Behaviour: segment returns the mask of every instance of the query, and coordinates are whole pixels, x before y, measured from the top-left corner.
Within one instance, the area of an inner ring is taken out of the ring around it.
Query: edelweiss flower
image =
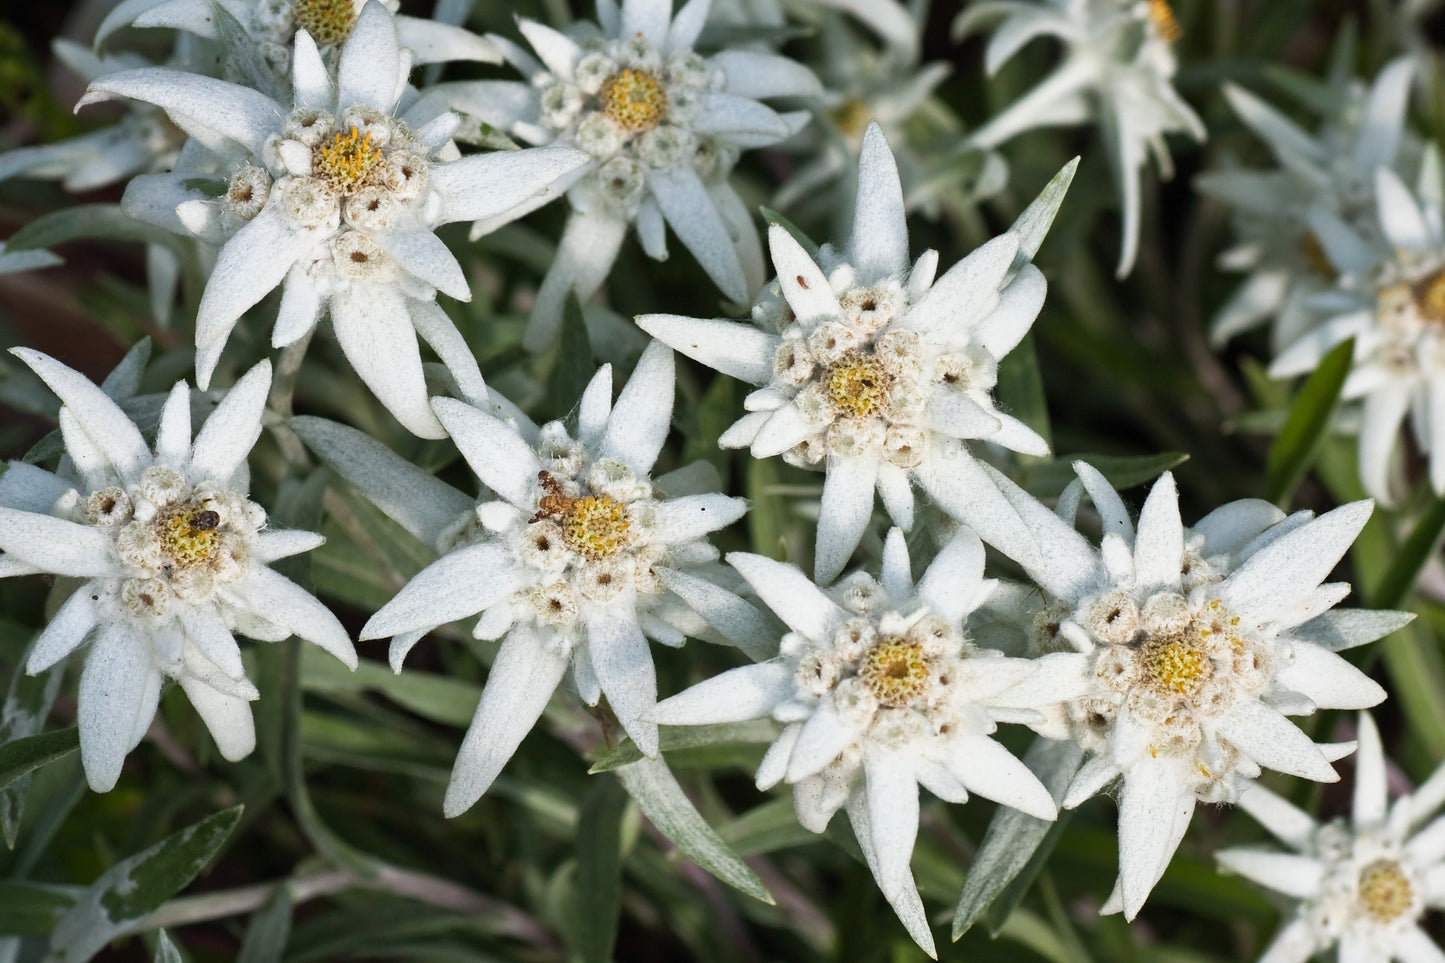
[[[985,69],[991,76],[1032,38],[1056,36],[1067,48],[1062,63],[1051,75],[969,137],[969,143],[984,148],[994,147],[1029,129],[1096,121],[1104,134],[1123,207],[1122,245],[1117,274],[1122,278],[1131,272],[1137,253],[1141,218],[1140,171],[1152,151],[1164,178],[1172,176],[1172,165],[1164,139],[1166,133],[1183,132],[1202,142],[1207,136],[1202,121],[1172,88],[1176,62],[1171,46],[1181,31],[1167,0],[988,0],[968,5],[955,24],[955,36],[963,36],[989,21],[1002,18],[985,53]]]
[[[481,612],[474,635],[504,641],[455,764],[443,807],[449,817],[465,811],[482,795],[535,722],[570,664],[579,694],[591,706],[604,695],[621,724],[644,754],[656,755],[657,724],[643,718],[656,701],[656,678],[646,638],[676,647],[705,629],[698,616],[743,644],[757,636],[757,613],[718,584],[717,552],[704,537],[738,519],[747,510],[744,499],[703,493],[663,497],[671,478],[648,478],[669,428],[674,392],[673,355],[657,344],[646,351],[613,407],[611,368],[605,365],[590,383],[580,403],[576,438],[559,422],[548,423],[534,435],[455,399],[435,398],[436,413],[483,484],[501,497],[476,506],[472,537],[413,578],[361,631],[363,640],[392,636],[391,663],[398,672],[407,652],[421,636],[436,626]]]
[[[1057,815],[1051,796],[1026,767],[991,737],[999,721],[1028,721],[1036,715],[1028,709],[1058,700],[1065,690],[1035,684],[1024,702],[1012,698],[1009,690],[1038,673],[1042,664],[976,648],[963,631],[963,621],[995,586],[983,578],[984,550],[976,535],[965,528],[937,555],[916,587],[912,582],[908,552],[901,531],[893,529],[886,540],[880,582],[859,571],[828,591],[815,586],[796,567],[747,553],[731,553],[727,559],[789,627],[777,659],[728,671],[658,704],[650,718],[668,725],[705,725],[771,717],[785,726],[758,768],[757,785],[765,790],[784,780],[793,784],[796,815],[804,827],[821,834],[837,810],[844,806],[878,884],[915,940],[932,956],[935,944],[908,864],[918,828],[919,785],[948,802],[967,802],[969,791],[1047,820]]]
[[[427,340],[460,381],[480,377],[456,328],[434,302],[436,290],[467,301],[471,293],[457,261],[433,232],[442,223],[505,215],[589,158],[570,148],[501,152],[457,159],[449,140],[458,120],[434,99],[419,99],[398,117],[394,113],[406,90],[405,56],[386,7],[368,2],[342,50],[335,85],[307,31],[296,32],[293,72],[296,99],[290,109],[249,88],[162,67],[126,71],[96,80],[79,106],[124,95],[158,104],[193,137],[231,161],[224,197],[215,201],[186,198],[194,173],[158,175],[144,182],[132,203],[174,213],[194,235],[223,245],[201,301],[197,319],[197,382],[206,387],[227,338],[242,314],[284,280],[284,292],[272,341],[275,348],[295,342],[314,327],[323,306],[328,306],[338,340],[358,375],[406,428],[427,438],[445,435],[429,408],[416,334]]]
[[[1272,170],[1216,170],[1198,175],[1194,186],[1232,207],[1238,244],[1219,258],[1225,268],[1250,274],[1213,319],[1210,338],[1216,345],[1272,317],[1275,350],[1293,342],[1318,320],[1318,312],[1310,308],[1310,298],[1334,286],[1338,271],[1321,243],[1321,236],[1335,237],[1339,221],[1379,248],[1374,184],[1376,167],[1396,169],[1401,155],[1414,156],[1419,147],[1404,128],[1413,65],[1403,58],[1385,67],[1368,90],[1345,76],[1320,89],[1320,98],[1331,110],[1317,136],[1308,133],[1279,111],[1243,89],[1227,84],[1223,92],[1241,121],[1266,143],[1279,165]]]
[[[1180,520],[1174,479],[1167,472],[1156,482],[1140,512],[1137,533],[1119,496],[1097,471],[1081,461],[1074,466],[1080,480],[1064,493],[1057,516],[1000,475],[996,481],[1038,535],[1042,561],[1022,564],[1045,595],[1031,606],[1034,652],[1075,652],[1080,689],[1041,734],[1076,740],[1090,755],[1063,796],[1063,807],[1074,808],[1120,777],[1120,880],[1104,909],[1134,918],[1170,861],[1199,801],[1233,803],[1264,767],[1328,783],[1338,778],[1330,764],[1342,747],[1318,746],[1285,718],[1325,708],[1364,708],[1384,699],[1383,689],[1329,649],[1374,638],[1403,624],[1393,613],[1327,613],[1350,589],[1346,583],[1322,583],[1371,514],[1371,502],[1355,502],[1313,519],[1308,511],[1286,517],[1269,503],[1246,499],[1221,507],[1187,530]],[[1070,524],[1085,490],[1102,518],[1103,540],[1096,550]]]
[[[334,57],[355,29],[367,0],[129,0],[114,8],[97,31],[96,44],[100,45],[111,32],[127,24],[144,28],[171,28],[230,43],[239,39],[226,34],[213,11],[213,3],[233,18],[255,50],[251,56],[270,67],[277,83],[284,83],[291,73],[293,40],[298,31],[304,30],[320,49],[324,57]],[[491,41],[455,26],[398,14],[394,21],[400,45],[411,51],[415,65],[459,60],[501,63],[501,52]],[[400,0],[380,0],[391,13],[396,14]]]
[[[779,115],[758,100],[777,97],[816,97],[822,90],[808,69],[782,56],[754,50],[726,50],[706,59],[691,49],[709,12],[709,0],[691,0],[672,17],[670,0],[626,0],[598,5],[601,36],[578,40],[531,20],[519,20],[519,27],[541,61],[500,38],[510,62],[527,77],[527,83],[483,81],[439,85],[453,107],[529,143],[573,145],[589,154],[590,163],[569,180],[572,214],[536,300],[525,342],[535,351],[554,341],[568,292],[589,298],[607,276],[629,224],[635,224],[644,252],[658,261],[667,257],[664,224],[668,224],[722,292],[733,301],[745,302],[763,281],[761,253],[749,211],[726,179],[741,150],[778,143],[807,121],[807,113]],[[494,225],[484,220],[473,231],[488,230]]]
[[[1409,415],[1416,443],[1429,457],[1429,481],[1435,493],[1445,493],[1445,223],[1441,199],[1445,185],[1438,156],[1432,147],[1421,169],[1418,200],[1390,168],[1377,169],[1375,185],[1380,230],[1384,237],[1385,250],[1339,222],[1319,221],[1330,229],[1320,237],[1341,278],[1337,290],[1315,302],[1333,315],[1283,351],[1268,369],[1274,377],[1288,377],[1314,369],[1330,349],[1347,338],[1354,337],[1354,365],[1341,397],[1364,400],[1359,435],[1359,470],[1365,490],[1382,502],[1391,503],[1390,471],[1402,424]]]
[[[685,354],[734,377],[762,387],[744,401],[749,412],[720,438],[723,447],[749,446],[755,458],[782,454],[792,464],[826,468],[815,556],[815,578],[824,583],[841,572],[870,521],[876,487],[895,525],[912,528],[915,480],[940,507],[1007,554],[1032,552],[1032,541],[1005,500],[979,468],[966,442],[980,439],[1033,455],[1048,454],[1047,442],[1020,421],[995,408],[992,398],[998,363],[1024,337],[1042,305],[1047,285],[1041,272],[1029,262],[1060,203],[1073,169],[1067,167],[1026,214],[1028,239],[1011,230],[980,247],[934,282],[938,253],[927,250],[910,269],[903,200],[897,169],[881,131],[873,124],[864,140],[851,239],[842,252],[825,246],[814,260],[782,226],[770,227],[769,243],[778,278],[753,313],[770,331],[726,321],[651,314],[637,318],[640,327]]]
[[[230,390],[191,441],[190,389],[178,382],[165,403],[153,453],[134,424],[111,399],[81,375],[39,352],[12,348],[61,398],[60,425],[77,478],[65,478],[13,461],[0,484],[0,575],[47,573],[83,579],[36,640],[25,668],[32,674],[45,670],[86,642],[92,642],[80,680],[78,714],[82,759],[90,787],[105,792],[116,783],[125,755],[140,741],[154,716],[163,678],[175,678],[204,720],[225,759],[240,759],[254,748],[255,734],[249,702],[259,695],[246,677],[233,631],[266,641],[279,641],[293,634],[315,643],[354,669],[357,660],[345,630],[328,610],[301,587],[266,567],[272,561],[317,547],[324,539],[306,531],[265,531],[266,512],[246,497],[246,457],[258,437],[270,378],[269,362],[258,364]]]
[[[1294,852],[1283,853],[1237,848],[1216,853],[1220,866],[1297,901],[1294,917],[1278,932],[1259,963],[1301,963],[1337,944],[1339,963],[1435,963],[1445,956],[1421,925],[1426,908],[1445,904],[1445,819],[1437,818],[1420,828],[1445,803],[1445,767],[1436,770],[1416,791],[1388,804],[1386,764],[1377,728],[1368,714],[1360,713],[1352,819],[1339,818],[1322,825],[1284,799],[1257,785],[1242,795],[1238,804]]]

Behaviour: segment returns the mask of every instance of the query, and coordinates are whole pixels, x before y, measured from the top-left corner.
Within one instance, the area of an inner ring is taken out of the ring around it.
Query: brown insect
[[[543,470],[538,472],[538,480],[546,493],[539,501],[538,510],[528,523],[534,523],[549,517],[563,517],[571,513],[575,501],[566,495],[562,486],[549,472]]]
[[[220,520],[218,513],[212,510],[205,510],[192,515],[189,521],[189,527],[195,531],[211,531],[217,528]]]

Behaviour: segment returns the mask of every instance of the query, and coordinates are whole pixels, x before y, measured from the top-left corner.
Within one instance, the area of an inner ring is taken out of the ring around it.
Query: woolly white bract
[[[391,662],[398,671],[407,652],[423,634],[442,624],[481,612],[474,635],[504,641],[455,764],[444,807],[450,817],[466,810],[483,794],[534,723],[569,666],[579,695],[592,706],[604,695],[619,721],[645,755],[657,754],[657,725],[644,717],[656,702],[656,679],[647,639],[678,647],[711,624],[743,645],[764,641],[755,611],[719,584],[724,575],[706,535],[742,517],[747,502],[719,494],[686,491],[694,472],[652,480],[649,475],[668,432],[673,403],[674,369],[672,352],[658,343],[648,348],[613,407],[610,365],[598,372],[581,398],[575,438],[560,421],[541,426],[507,421],[454,399],[434,399],[437,414],[482,483],[501,497],[478,504],[463,544],[420,573],[363,627],[362,639],[392,637]]]
[[[142,739],[155,713],[163,679],[176,679],[201,716],[225,759],[240,759],[255,747],[255,733],[249,702],[259,695],[246,676],[233,631],[270,642],[295,634],[322,647],[353,669],[357,663],[348,635],[334,616],[305,590],[267,567],[269,562],[317,547],[323,538],[307,531],[266,531],[266,512],[247,498],[247,455],[258,437],[271,374],[268,362],[257,365],[226,394],[192,441],[189,387],[180,381],[166,399],[153,452],[136,427],[111,398],[78,373],[33,349],[12,349],[62,400],[60,423],[70,464],[61,476],[13,461],[0,482],[0,576],[46,572],[82,580],[34,642],[26,667],[30,674],[46,670],[89,641],[79,689],[78,714],[82,759],[90,788],[104,792],[115,786],[125,755]]]
[[[827,472],[818,526],[814,576],[826,583],[842,570],[871,520],[875,488],[895,524],[906,530],[913,526],[915,482],[941,508],[1010,556],[1032,553],[1032,539],[972,455],[968,441],[988,441],[1031,455],[1047,455],[1048,444],[1025,424],[996,408],[992,396],[999,361],[1026,335],[1045,299],[1046,281],[1030,260],[1060,203],[1073,167],[1067,168],[1034,206],[1042,207],[1027,238],[1012,230],[984,244],[934,282],[938,253],[928,250],[910,267],[904,205],[896,164],[879,128],[873,124],[864,139],[851,238],[841,252],[826,246],[813,256],[781,225],[769,228],[769,243],[778,280],[764,292],[753,314],[759,326],[665,315],[640,316],[638,326],[683,353],[760,388],[745,399],[746,414],[719,439],[723,447],[749,446],[755,458],[782,454],[792,464],[821,467]]]
[[[1054,72],[971,135],[968,142],[984,148],[997,146],[1028,130],[1093,121],[1098,124],[1116,177],[1123,210],[1122,243],[1117,273],[1122,278],[1131,272],[1138,252],[1141,212],[1140,172],[1152,152],[1164,178],[1172,175],[1172,164],[1163,135],[1182,131],[1201,143],[1208,136],[1201,120],[1173,89],[1172,82],[1177,64],[1171,46],[1180,29],[1167,0],[987,0],[969,4],[955,24],[955,36],[962,36],[993,20],[999,20],[985,54],[985,69],[991,76],[1031,40],[1042,36],[1055,37],[1066,47],[1062,61]]]
[[[893,528],[886,541],[880,581],[859,571],[829,589],[820,589],[793,566],[748,553],[730,553],[728,560],[791,631],[783,636],[778,658],[727,672],[657,704],[650,717],[667,725],[703,725],[770,717],[785,725],[758,768],[757,785],[764,790],[784,780],[793,784],[796,815],[804,827],[821,834],[834,814],[844,806],[879,887],[920,946],[935,956],[933,938],[908,864],[918,830],[919,785],[948,802],[965,803],[971,792],[1048,820],[1056,815],[1053,799],[1028,769],[990,736],[1000,721],[1032,721],[1040,717],[1030,707],[1048,705],[1067,695],[1073,680],[1047,673],[1019,699],[1016,687],[1040,674],[1046,660],[1013,659],[973,645],[962,628],[965,617],[988,596],[996,583],[983,579],[984,549],[977,536],[964,527],[937,555],[915,587],[902,531]]]
[[[1445,493],[1445,316],[1445,183],[1438,154],[1432,146],[1426,153],[1415,195],[1390,168],[1378,168],[1374,177],[1380,242],[1336,222],[1326,249],[1340,274],[1337,289],[1317,301],[1330,316],[1279,354],[1268,370],[1278,378],[1313,370],[1334,345],[1354,337],[1354,366],[1341,394],[1344,399],[1363,399],[1358,448],[1360,478],[1367,492],[1385,504],[1392,504],[1391,469],[1398,451],[1402,424],[1409,418],[1415,442],[1428,455],[1430,484],[1436,493]]]
[[[1250,274],[1213,318],[1210,340],[1217,344],[1272,318],[1271,339],[1276,350],[1294,342],[1320,319],[1311,298],[1335,286],[1339,265],[1357,263],[1362,254],[1349,241],[1346,229],[1376,245],[1380,236],[1376,214],[1375,173],[1377,168],[1403,169],[1401,158],[1418,155],[1418,145],[1404,127],[1412,69],[1410,61],[1401,58],[1384,68],[1367,91],[1346,74],[1319,88],[1319,96],[1330,108],[1318,133],[1312,135],[1268,103],[1235,85],[1225,85],[1224,95],[1241,121],[1267,145],[1279,166],[1268,170],[1230,169],[1206,172],[1194,179],[1196,188],[1232,206],[1237,244],[1219,257],[1221,267]]]
[[[728,299],[744,303],[762,282],[762,258],[750,213],[727,180],[741,150],[778,143],[806,123],[807,113],[780,114],[758,101],[778,97],[817,97],[822,89],[809,69],[785,57],[753,49],[726,50],[705,58],[692,49],[708,15],[709,0],[689,0],[673,17],[670,0],[624,0],[621,6],[598,4],[601,37],[578,31],[576,38],[526,19],[518,25],[540,60],[498,37],[509,61],[527,77],[527,83],[484,81],[440,85],[453,107],[529,143],[576,146],[587,153],[590,163],[568,178],[572,214],[536,299],[525,343],[535,351],[555,340],[568,292],[588,299],[608,276],[629,224],[634,224],[645,253],[658,261],[667,257],[664,223],[670,227]],[[473,233],[491,229],[491,221],[481,221]]]
[[[1064,808],[1077,806],[1119,778],[1119,883],[1104,909],[1134,917],[1173,856],[1199,801],[1234,803],[1264,767],[1328,783],[1338,778],[1329,762],[1350,747],[1317,746],[1285,717],[1327,708],[1364,708],[1386,697],[1377,684],[1332,651],[1343,633],[1356,645],[1400,626],[1400,620],[1367,612],[1368,630],[1327,611],[1349,591],[1347,583],[1323,583],[1373,510],[1370,501],[1351,503],[1318,518],[1304,510],[1288,517],[1268,503],[1251,499],[1228,503],[1187,529],[1181,522],[1173,477],[1163,474],[1140,510],[1137,531],[1117,493],[1095,469],[1078,461],[1079,480],[1065,494],[1055,515],[1000,475],[997,482],[1037,533],[1042,561],[1021,563],[1044,594],[1025,609],[1035,653],[1074,652],[1079,689],[1039,731],[1048,737],[1075,739],[1089,755],[1062,799]],[[1071,525],[1085,491],[1099,513],[1104,534],[1098,549]]]
[[[1376,725],[1368,714],[1360,713],[1352,815],[1320,824],[1294,805],[1260,785],[1249,789],[1238,803],[1293,852],[1284,853],[1242,848],[1225,849],[1215,854],[1220,866],[1295,901],[1294,912],[1260,958],[1260,963],[1302,963],[1337,945],[1339,963],[1390,963],[1434,963],[1445,956],[1421,925],[1425,909],[1445,903],[1445,820],[1435,814],[1445,800],[1445,768],[1439,768],[1415,791],[1388,803],[1386,761]]]
[[[224,196],[216,201],[195,199],[186,185],[197,176],[192,169],[133,180],[127,195],[130,209],[221,246],[196,319],[197,384],[206,387],[231,330],[245,312],[283,281],[284,291],[272,339],[275,348],[305,337],[327,307],[339,342],[357,374],[407,429],[426,437],[445,436],[428,405],[417,334],[429,343],[461,383],[480,381],[474,360],[452,322],[435,304],[436,291],[467,301],[471,292],[457,260],[433,232],[437,226],[462,219],[503,218],[589,158],[566,147],[459,157],[449,140],[459,120],[438,99],[408,97],[409,54],[400,45],[390,12],[375,0],[365,6],[341,51],[334,81],[309,33],[297,30],[292,71],[295,98],[288,107],[250,88],[168,68],[144,68],[107,75],[94,82],[78,106],[121,96],[157,103],[195,140],[219,156],[219,173],[229,178]]]

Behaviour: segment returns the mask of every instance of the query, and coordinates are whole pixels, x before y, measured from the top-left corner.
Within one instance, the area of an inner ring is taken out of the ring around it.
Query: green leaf
[[[770,225],[777,225],[789,233],[809,255],[816,261],[819,255],[819,245],[791,221],[780,213],[766,206],[760,206],[759,209],[766,223]]]
[[[1341,392],[1353,362],[1354,341],[1352,337],[1332,349],[1300,388],[1290,409],[1285,425],[1271,446],[1266,461],[1266,499],[1285,507],[1295,488],[1317,459],[1339,401]]]
[[[275,891],[263,906],[254,913],[248,924],[236,963],[269,963],[283,958],[290,932],[292,911],[292,894],[289,884],[277,885]]]
[[[179,951],[165,930],[159,930],[158,935],[156,952],[153,958],[153,963],[183,963],[183,959]]]
[[[0,935],[21,935],[49,933],[74,905],[78,888],[71,892],[55,887],[29,882],[0,880]]]
[[[303,648],[301,659],[303,686],[310,691],[333,692],[375,691],[427,720],[463,729],[470,724],[480,698],[481,688],[474,683],[410,669],[395,675],[386,665],[367,659],[361,659],[355,672],[349,670],[332,656],[312,646]]]
[[[657,830],[685,855],[723,882],[746,894],[773,906],[775,900],[760,879],[702,818],[662,759],[653,760],[645,759],[616,769],[619,780]]]
[[[18,739],[0,746],[0,787],[5,787],[18,779],[51,762],[64,757],[79,748],[78,729],[73,727]]]
[[[1189,459],[1188,453],[1167,452],[1153,455],[1135,456],[1119,456],[1095,454],[1083,454],[1025,465],[1020,471],[1020,484],[1033,495],[1042,498],[1054,498],[1076,477],[1072,467],[1075,461],[1086,462],[1102,473],[1112,486],[1121,491],[1152,480],[1164,471],[1173,469]]]
[[[1011,231],[1019,236],[1020,248],[1010,272],[1015,273],[1036,255],[1048,233],[1071,184],[1080,162],[1080,157],[1075,157],[1062,167],[1010,227]]]
[[[771,721],[764,719],[739,723],[704,726],[659,727],[660,750],[669,752],[732,744],[752,744],[769,743],[777,737],[777,730]],[[628,738],[602,755],[589,770],[590,775],[613,771],[641,760],[645,756]]]
[[[0,715],[0,750],[21,739],[32,737],[40,733],[49,714],[64,675],[64,665],[57,665],[38,676],[26,675],[24,668],[30,650],[29,646],[17,661]],[[31,773],[24,773],[7,782],[0,790],[0,826],[8,849],[14,848],[31,778]]]
[[[92,884],[57,924],[50,940],[55,963],[83,963],[113,939],[129,930],[191,882],[227,840],[241,817],[243,806],[237,806],[215,814],[164,839],[140,853],[119,862]]]
[[[1051,443],[1051,431],[1042,378],[1032,335],[1028,334],[1008,355],[999,361],[996,394],[1001,408],[1021,421]],[[1028,463],[1037,459],[1021,455],[1021,461]]]
[[[583,309],[575,293],[569,293],[564,308],[559,344],[548,387],[548,406],[553,417],[563,417],[577,404],[582,390],[596,373],[597,368],[587,331]]]
[[[616,779],[604,776],[596,781],[581,805],[576,837],[577,849],[577,869],[573,887],[573,926],[571,932],[575,951],[583,963],[609,963],[617,933],[621,899],[622,852],[622,825],[629,798]]]
[[[1370,609],[1398,609],[1410,594],[1420,572],[1433,555],[1442,535],[1445,531],[1445,499],[1434,498],[1394,555],[1389,567],[1371,598]]]
[[[47,248],[79,239],[92,238],[164,245],[180,252],[180,239],[171,233],[136,220],[125,214],[117,204],[89,204],[63,208],[40,216],[17,231],[6,242],[7,252],[38,248]]]

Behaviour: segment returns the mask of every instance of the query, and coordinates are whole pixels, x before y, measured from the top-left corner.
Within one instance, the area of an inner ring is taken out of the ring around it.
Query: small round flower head
[[[323,606],[298,586],[266,567],[274,560],[316,547],[323,539],[311,533],[267,530],[265,511],[245,496],[246,457],[257,438],[270,378],[269,363],[258,364],[224,396],[192,442],[189,387],[177,383],[164,405],[153,451],[116,403],[82,376],[37,351],[12,349],[62,399],[60,425],[77,478],[62,478],[33,467],[10,467],[0,484],[0,542],[6,574],[49,572],[84,579],[37,639],[26,666],[31,674],[47,669],[84,644],[91,643],[80,682],[78,713],[82,759],[91,788],[105,792],[117,781],[125,755],[140,741],[154,716],[162,678],[176,679],[200,714],[225,759],[240,759],[254,748],[255,736],[249,704],[259,693],[246,677],[233,630],[271,642],[297,633],[354,667],[357,661],[346,631]]]
[[[706,630],[699,618],[735,633],[754,622],[737,617],[747,604],[716,583],[723,572],[705,535],[738,519],[747,508],[744,500],[711,493],[665,495],[672,479],[649,477],[670,424],[674,385],[673,353],[656,343],[647,349],[613,407],[610,365],[594,376],[580,402],[575,435],[560,421],[536,428],[523,418],[506,421],[457,400],[435,398],[436,413],[483,484],[501,498],[475,506],[479,526],[418,575],[363,627],[362,638],[393,637],[390,662],[398,672],[409,648],[438,624],[479,613],[475,634],[504,640],[471,726],[459,752],[443,806],[448,816],[465,811],[484,793],[538,717],[569,666],[577,691],[590,706],[604,696],[629,737],[649,756],[657,753],[657,724],[645,717],[656,701],[656,678],[646,638],[673,645]],[[761,641],[746,635],[729,639],[753,651]]]
[[[886,540],[880,581],[857,572],[828,589],[820,589],[794,567],[756,555],[733,553],[727,558],[788,627],[776,659],[730,671],[659,703],[652,717],[666,724],[717,724],[770,716],[785,726],[759,766],[756,782],[764,790],[783,780],[793,784],[795,808],[802,825],[821,833],[838,809],[845,807],[882,891],[921,946],[933,953],[932,937],[908,865],[917,828],[919,785],[950,802],[966,802],[970,791],[1043,819],[1055,817],[1054,800],[1028,769],[990,737],[1000,719],[1057,700],[1066,690],[1056,690],[1049,679],[1035,679],[1041,664],[974,647],[963,630],[963,620],[994,586],[983,578],[984,546],[972,532],[963,527],[914,586],[903,534],[894,528]],[[1015,687],[1031,682],[1025,695]]]
[[[1065,44],[1062,63],[1030,91],[969,136],[968,143],[979,148],[993,148],[1036,126],[1057,124],[1061,118],[1094,120],[1106,134],[1123,208],[1122,245],[1117,274],[1122,278],[1131,272],[1138,252],[1141,210],[1139,179],[1148,156],[1159,156],[1164,176],[1171,174],[1164,134],[1182,132],[1201,142],[1207,137],[1203,122],[1171,86],[1177,63],[1171,46],[1183,33],[1167,0],[1034,0],[1011,8],[966,8],[956,25],[959,32],[972,32],[987,22],[999,21],[984,58],[991,75],[1023,47],[1019,37],[1055,36]]]
[[[764,280],[757,238],[727,177],[741,151],[782,142],[806,123],[807,113],[779,114],[760,101],[776,97],[815,97],[822,88],[808,69],[780,55],[752,50],[727,50],[708,58],[691,49],[707,17],[707,2],[682,5],[675,15],[653,0],[624,0],[620,5],[598,4],[599,32],[564,34],[535,21],[521,20],[518,27],[538,57],[510,56],[528,82],[508,85],[509,97],[498,97],[498,84],[443,84],[453,107],[529,143],[575,146],[590,155],[591,163],[570,185],[573,215],[538,294],[524,343],[533,350],[545,348],[558,337],[564,300],[571,291],[586,300],[605,279],[629,225],[635,224],[644,251],[656,260],[668,256],[663,225],[667,225],[729,299],[744,303]]]
[[[754,312],[757,329],[722,321],[649,314],[637,320],[645,331],[702,362],[761,387],[744,401],[748,412],[719,439],[724,447],[749,446],[754,457],[782,456],[794,464],[826,470],[815,557],[815,578],[824,583],[842,571],[869,522],[876,488],[895,525],[912,528],[914,482],[940,507],[1008,554],[1032,551],[1032,539],[977,465],[967,442],[986,441],[1037,456],[1049,451],[1043,438],[993,404],[998,361],[1022,340],[1043,304],[1047,284],[1028,259],[1047,228],[1073,173],[1067,167],[1032,206],[1027,237],[1012,231],[990,240],[936,280],[937,252],[927,251],[910,267],[903,199],[896,164],[877,125],[864,138],[852,237],[841,252],[825,246],[814,257],[783,226],[770,227],[769,242],[778,279],[764,291]]]
[[[1038,534],[1041,559],[1023,566],[1044,593],[1029,627],[1036,652],[1076,651],[1077,688],[1038,731],[1077,742],[1088,757],[1062,798],[1066,809],[1078,805],[1120,777],[1120,882],[1105,908],[1134,918],[1188,827],[1196,802],[1234,803],[1264,767],[1324,782],[1335,781],[1335,747],[1316,745],[1286,718],[1324,708],[1363,708],[1383,700],[1384,690],[1330,649],[1373,639],[1403,623],[1389,613],[1367,620],[1377,631],[1364,631],[1327,611],[1348,592],[1348,584],[1321,584],[1370,515],[1370,502],[1352,503],[1315,519],[1306,511],[1287,517],[1266,503],[1251,500],[1229,503],[1188,528],[1181,523],[1173,478],[1166,472],[1154,486],[1139,515],[1137,531],[1118,495],[1097,471],[1081,462],[1074,466],[1080,477],[1060,501],[1060,518],[1000,478]],[[1104,535],[1096,550],[1069,524],[1085,491],[1101,517]],[[1352,625],[1346,640],[1336,635],[1338,625]]]
[[[1375,173],[1375,193],[1380,243],[1338,222],[1330,236],[1331,263],[1337,265],[1339,277],[1330,295],[1339,313],[1329,317],[1281,352],[1268,370],[1281,378],[1309,371],[1337,344],[1354,337],[1354,365],[1341,396],[1362,401],[1359,434],[1359,472],[1366,491],[1385,504],[1393,503],[1392,479],[1403,422],[1412,420],[1412,438],[1428,457],[1428,480],[1435,493],[1445,493],[1445,418],[1429,417],[1445,393],[1445,232],[1441,202],[1442,174],[1437,152],[1432,146],[1413,194],[1392,170],[1381,166]]]
[[[1376,726],[1368,714],[1360,713],[1351,818],[1339,818],[1322,824],[1262,786],[1250,788],[1238,803],[1292,851],[1288,853],[1235,847],[1215,854],[1222,869],[1237,873],[1294,901],[1294,910],[1263,956],[1274,963],[1299,963],[1337,947],[1340,960],[1424,960],[1440,958],[1441,952],[1422,925],[1426,908],[1441,905],[1445,860],[1445,823],[1435,814],[1445,799],[1445,769],[1438,769],[1421,787],[1389,804],[1385,758]]]
[[[1271,340],[1276,350],[1291,344],[1319,320],[1309,308],[1310,298],[1335,286],[1343,273],[1329,253],[1342,256],[1337,240],[1342,224],[1375,247],[1381,238],[1376,212],[1375,169],[1382,166],[1397,170],[1414,163],[1419,151],[1418,140],[1404,127],[1413,64],[1403,58],[1388,64],[1368,87],[1352,78],[1342,78],[1320,89],[1333,108],[1316,134],[1310,134],[1269,104],[1241,88],[1226,84],[1224,93],[1240,120],[1282,160],[1270,170],[1228,170],[1207,172],[1195,178],[1195,187],[1231,207],[1237,244],[1221,259],[1226,268],[1250,274],[1214,318],[1210,338],[1217,344],[1272,318]]]
[[[417,435],[439,439],[445,434],[430,408],[417,336],[424,338],[448,366],[464,397],[482,403],[481,376],[461,337],[434,301],[437,291],[467,301],[471,292],[458,262],[434,232],[443,223],[519,213],[559,177],[590,161],[586,154],[564,147],[457,158],[451,138],[459,119],[426,97],[399,111],[407,87],[402,22],[377,0],[356,7],[350,0],[299,0],[289,15],[344,40],[332,70],[307,29],[296,30],[289,96],[279,102],[249,88],[178,70],[143,68],[106,75],[93,83],[79,106],[120,96],[149,101],[183,118],[187,130],[240,145],[223,197],[177,202],[195,173],[179,171],[132,182],[124,206],[135,217],[169,227],[176,222],[221,247],[199,306],[196,324],[197,386],[206,387],[231,331],[241,316],[279,284],[285,288],[272,337],[273,348],[291,344],[307,334],[327,310],[340,345],[359,376],[400,422]]]

